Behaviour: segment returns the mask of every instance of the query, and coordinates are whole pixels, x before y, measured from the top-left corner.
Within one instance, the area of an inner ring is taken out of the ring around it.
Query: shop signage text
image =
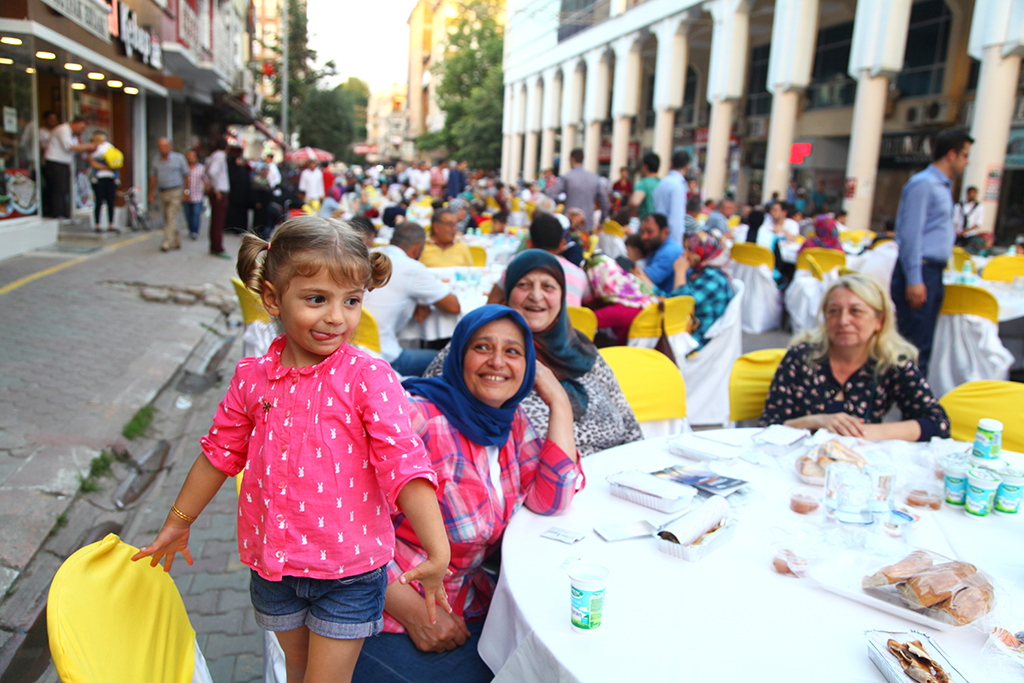
[[[931,135],[927,133],[883,135],[881,142],[880,159],[892,162],[917,164],[921,163],[928,164],[931,160]]]
[[[107,16],[102,7],[92,0],[41,0],[47,5],[81,26],[94,35],[106,42],[110,42]]]
[[[136,54],[142,62],[156,69],[162,69],[162,51],[160,39],[152,30],[139,25],[137,13],[123,3],[118,3],[119,19],[119,36],[122,42],[126,56],[131,57]]]

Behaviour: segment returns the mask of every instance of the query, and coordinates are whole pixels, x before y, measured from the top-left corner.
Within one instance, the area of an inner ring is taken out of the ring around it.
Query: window
[[[751,61],[748,82],[746,116],[768,116],[771,112],[772,94],[767,89],[768,66],[770,49],[770,45],[767,44],[755,47],[751,50]]]
[[[0,220],[35,215],[39,208],[39,198],[35,157],[38,143],[38,128],[33,111],[33,83],[34,75],[26,72],[28,62],[16,61],[8,59],[14,63],[0,65],[0,103],[3,113],[2,143],[3,153],[0,157]]]
[[[926,0],[912,5],[910,21],[904,58],[904,67],[897,78],[896,85],[903,96],[921,96],[941,93],[943,84],[951,21],[951,15],[943,0]]]
[[[697,95],[697,73],[692,66],[688,66],[686,77],[684,93],[683,105],[679,113],[678,122],[682,124],[694,124],[695,107]]]
[[[853,32],[853,21],[818,30],[811,82],[807,90],[808,109],[849,106],[853,104],[856,90],[856,81],[847,75]]]
[[[558,41],[561,42],[599,22],[609,17],[609,0],[561,0],[558,36]]]
[[[971,92],[976,91],[980,73],[980,61],[969,56],[970,62],[970,66],[967,85],[966,86],[966,91]]]

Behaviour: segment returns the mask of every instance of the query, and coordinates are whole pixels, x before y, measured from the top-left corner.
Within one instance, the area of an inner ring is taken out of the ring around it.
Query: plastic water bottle
[[[958,280],[959,283],[964,284],[971,282],[973,271],[972,262],[969,260],[965,260],[962,265],[960,276]]]

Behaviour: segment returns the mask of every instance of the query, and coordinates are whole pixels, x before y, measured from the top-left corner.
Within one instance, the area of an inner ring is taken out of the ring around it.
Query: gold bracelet
[[[195,521],[198,518],[189,516],[184,513],[177,508],[173,503],[171,507],[171,512],[173,513],[183,520],[190,523]]]

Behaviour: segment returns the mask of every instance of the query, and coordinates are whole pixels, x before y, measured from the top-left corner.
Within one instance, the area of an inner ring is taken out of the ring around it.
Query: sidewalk
[[[82,250],[35,252],[0,262],[0,468],[0,673],[6,669],[42,611],[50,579],[64,558],[80,546],[86,535],[114,529],[129,543],[141,544],[153,537],[197,452],[196,446],[223,391],[223,384],[190,396],[191,410],[174,409],[174,400],[182,394],[169,384],[183,364],[225,329],[226,315],[196,298],[233,306],[234,262],[210,257],[207,242],[184,240],[183,249],[161,254],[159,232],[132,234],[89,254]],[[199,522],[193,535],[196,566],[176,565],[174,573],[216,681],[247,681],[261,678],[262,642],[252,621],[247,592],[247,571],[238,563],[234,540],[234,485],[226,485]],[[132,470],[115,462],[110,476],[96,477],[102,490],[85,494],[78,491],[94,457],[123,439],[120,432],[137,411],[156,399],[154,423],[126,449],[136,459],[158,437],[171,441],[168,468],[128,510],[118,510],[111,501],[114,488]],[[219,367],[229,378],[241,348],[238,338]],[[241,237],[228,235],[225,248],[235,253]],[[55,680],[51,664],[48,673],[21,680]]]

